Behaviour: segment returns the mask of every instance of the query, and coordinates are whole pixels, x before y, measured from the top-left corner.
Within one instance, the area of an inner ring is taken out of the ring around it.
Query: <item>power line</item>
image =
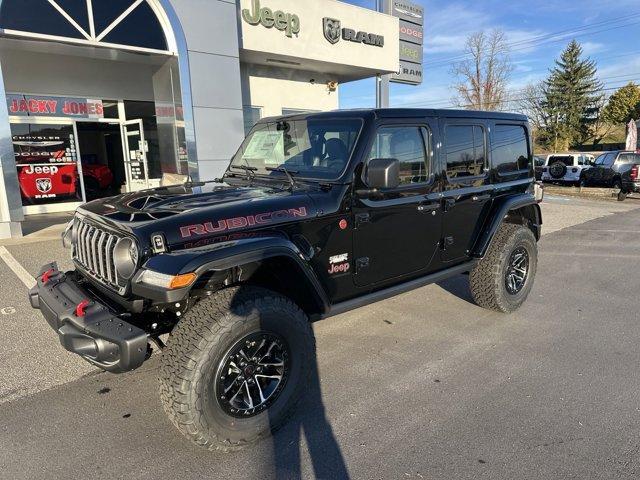
[[[395,105],[398,107],[417,106],[435,106],[438,108],[446,108],[450,107],[463,108],[475,106],[472,104],[454,104],[447,100],[447,105],[439,106],[437,105],[443,101],[439,101],[435,102],[413,102]],[[545,98],[541,96],[526,96],[528,97],[510,98],[505,100],[492,102],[487,102],[488,105],[500,103],[501,104],[507,104],[529,100],[542,100]],[[586,94],[593,93],[597,93],[607,91],[618,90],[620,87],[609,87],[585,92]]]
[[[594,23],[588,26],[580,27],[538,36],[516,42],[507,43],[506,46],[510,52],[528,49],[540,45],[556,43],[572,38],[581,37],[585,35],[591,35],[617,29],[624,28],[638,24],[638,21],[629,23],[624,23],[635,18],[640,17],[640,13],[633,14],[606,21]],[[424,62],[424,65],[433,68],[438,68],[444,66],[448,66],[453,62],[463,60],[469,58],[470,54],[465,53],[451,57]],[[622,21],[622,24],[594,31],[583,31],[603,26],[607,24],[617,23]],[[582,31],[584,33],[575,33]]]

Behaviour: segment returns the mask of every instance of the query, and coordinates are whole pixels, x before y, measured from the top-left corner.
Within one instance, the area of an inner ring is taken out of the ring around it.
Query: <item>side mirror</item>
[[[400,164],[399,160],[390,158],[380,158],[376,159],[371,159],[368,163],[366,177],[369,188],[374,189],[389,189],[396,188],[400,182]]]

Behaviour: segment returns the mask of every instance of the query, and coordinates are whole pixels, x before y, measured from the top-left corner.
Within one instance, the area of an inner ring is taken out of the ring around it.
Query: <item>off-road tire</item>
[[[537,267],[537,245],[535,237],[530,229],[522,225],[503,223],[497,232],[484,258],[479,261],[469,275],[471,293],[474,300],[481,307],[505,313],[509,313],[518,309],[526,299],[533,285]],[[529,257],[529,265],[526,280],[522,288],[517,294],[513,295],[508,292],[505,283],[505,278],[511,254],[520,247],[525,247]]]
[[[283,424],[293,412],[308,384],[311,362],[315,361],[315,342],[308,319],[302,310],[288,298],[266,289],[255,287],[235,287],[219,291],[195,304],[173,330],[162,356],[159,378],[161,402],[168,417],[181,433],[196,444],[206,449],[228,451],[237,450],[268,436]],[[213,387],[219,366],[232,346],[245,337],[257,331],[269,331],[281,336],[290,348],[291,371],[282,391],[268,409],[248,418],[237,418],[226,413],[219,404]]]

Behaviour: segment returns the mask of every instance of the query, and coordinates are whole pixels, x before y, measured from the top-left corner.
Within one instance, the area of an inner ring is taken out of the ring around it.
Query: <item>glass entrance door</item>
[[[148,151],[148,145],[145,139],[143,123],[142,119],[124,121],[122,126],[125,155],[125,169],[127,180],[126,190],[129,192],[137,191],[149,188],[149,176],[147,155]]]

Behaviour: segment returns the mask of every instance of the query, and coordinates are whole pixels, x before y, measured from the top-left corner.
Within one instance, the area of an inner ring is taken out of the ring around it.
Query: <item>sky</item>
[[[511,50],[510,55],[514,67],[508,84],[514,98],[526,85],[546,78],[556,59],[573,37],[582,45],[585,55],[596,61],[600,80],[604,83],[606,94],[631,81],[640,82],[640,0],[413,0],[425,7],[424,81],[421,86],[391,85],[390,106],[447,108],[453,106],[455,76],[451,74],[451,63],[462,60],[465,37],[474,32],[498,28],[504,31]],[[340,108],[375,107],[375,84],[373,79],[361,80],[340,85]],[[369,8],[375,8],[375,0],[342,0],[347,2]]]

